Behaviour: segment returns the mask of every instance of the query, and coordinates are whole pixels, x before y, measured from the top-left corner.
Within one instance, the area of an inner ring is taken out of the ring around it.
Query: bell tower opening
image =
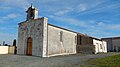
[[[37,19],[38,17],[38,9],[33,6],[33,4],[31,4],[31,5],[26,12],[27,14],[27,20],[33,19]]]

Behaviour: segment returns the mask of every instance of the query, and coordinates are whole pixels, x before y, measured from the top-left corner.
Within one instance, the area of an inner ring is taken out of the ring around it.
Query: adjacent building
[[[107,42],[107,51],[112,52],[120,52],[120,37],[111,37],[109,38],[103,38],[101,39]]]
[[[95,53],[93,54],[102,53],[107,53],[107,43],[104,41],[100,39],[96,38],[86,35],[85,35],[78,33],[77,36],[77,52],[80,53],[89,53],[90,54]]]

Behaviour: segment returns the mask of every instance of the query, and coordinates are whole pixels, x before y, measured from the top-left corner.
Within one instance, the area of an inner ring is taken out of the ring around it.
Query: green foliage
[[[86,65],[80,67],[120,67],[120,53],[119,55],[110,56],[108,57],[96,59],[90,60],[89,59],[86,63]]]
[[[16,39],[14,39],[13,44],[13,46],[16,46]]]

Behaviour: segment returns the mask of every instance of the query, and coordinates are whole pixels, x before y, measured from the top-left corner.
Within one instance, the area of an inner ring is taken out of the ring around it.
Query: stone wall
[[[43,17],[44,18],[40,18],[35,20],[36,19],[32,20],[29,20],[25,22],[19,23],[18,36],[18,44],[17,53],[20,54],[24,54],[25,56],[26,52],[27,44],[27,40],[30,36],[32,39],[32,55],[38,56],[42,56],[43,54],[43,42],[44,40],[42,39],[46,39],[45,38],[43,34],[45,33],[44,30],[45,27],[44,26],[48,23],[44,24],[45,20],[48,20],[46,19]]]
[[[77,49],[76,47],[77,51],[77,53],[88,54],[94,54],[95,52],[95,46],[93,45],[77,45]]]
[[[48,25],[48,45],[47,50],[48,48],[47,52],[48,56],[64,55],[69,54],[75,54],[76,52],[76,46],[77,42],[74,40],[78,40],[76,38],[77,34],[72,32],[61,29],[50,25]],[[62,32],[62,40],[60,39],[61,35],[60,33]]]
[[[77,37],[77,45],[92,45],[93,43],[93,38],[89,37],[85,35],[82,35],[78,34]]]

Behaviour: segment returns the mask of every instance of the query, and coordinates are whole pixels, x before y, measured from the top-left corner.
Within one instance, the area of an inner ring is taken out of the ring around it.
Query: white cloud
[[[87,8],[86,4],[80,4],[79,6],[78,4],[77,11],[77,12],[86,11],[87,9]]]
[[[58,16],[49,15],[48,17],[52,18],[53,19],[61,22],[70,24],[75,26],[86,27],[89,25],[87,23],[74,18],[66,17],[64,17],[60,16],[62,17]]]
[[[62,0],[41,0],[42,3],[54,2],[57,2]]]
[[[108,24],[108,29],[113,30],[120,30],[120,24],[110,24],[109,26]]]
[[[105,22],[98,22],[98,24],[94,26],[96,27],[96,29],[99,29],[99,30],[111,30],[112,31],[113,30],[114,31],[120,30],[120,24],[110,24],[110,23],[107,23],[107,24]],[[97,25],[99,25],[97,26]],[[100,26],[98,27],[98,26]]]
[[[5,16],[1,16],[0,19],[0,23],[8,23],[12,21],[13,20],[9,21],[7,20],[12,19],[17,19],[22,15],[18,14],[9,14]]]
[[[98,22],[98,25],[101,26],[105,23],[102,22]]]
[[[68,7],[66,8],[61,10],[55,13],[55,15],[62,16],[60,15],[64,15],[74,10],[72,9],[74,8],[70,8]]]
[[[14,30],[18,28],[16,24],[16,26],[10,26],[8,25],[7,27],[3,26],[0,27],[0,30],[5,30],[3,31],[8,30]]]
[[[13,8],[11,7],[3,6],[5,7],[0,7],[1,10],[8,10]]]
[[[67,16],[70,12],[77,13],[81,13],[85,12],[85,13],[92,10],[95,10],[97,6],[106,1],[100,0],[101,1],[96,0],[92,1],[87,0],[83,1],[85,0],[74,0],[76,1],[72,0],[44,0],[38,3],[41,3],[41,6],[38,6],[41,11],[49,13],[50,14],[57,15],[61,16],[59,15],[66,15],[67,13]],[[41,7],[42,5],[42,9]]]
[[[105,1],[101,1],[100,3],[96,3],[92,4],[92,3],[88,5],[87,3],[87,7],[89,7],[89,10],[88,10],[83,13],[88,13],[86,14],[91,13],[99,13],[105,11],[109,11],[120,8],[119,4],[120,5],[119,3],[110,4],[106,2],[109,2],[107,1],[103,0]],[[105,3],[106,3],[106,4],[105,5]]]
[[[8,15],[0,17],[2,19],[0,20],[12,19],[18,18],[18,17],[22,15],[18,14],[8,14]]]
[[[2,18],[8,19],[6,18],[10,19],[13,19],[18,17],[18,14],[10,14],[5,17]]]
[[[1,0],[0,2],[5,6],[9,6],[7,7],[12,6],[23,8],[26,9],[29,5],[29,4],[28,0]]]

